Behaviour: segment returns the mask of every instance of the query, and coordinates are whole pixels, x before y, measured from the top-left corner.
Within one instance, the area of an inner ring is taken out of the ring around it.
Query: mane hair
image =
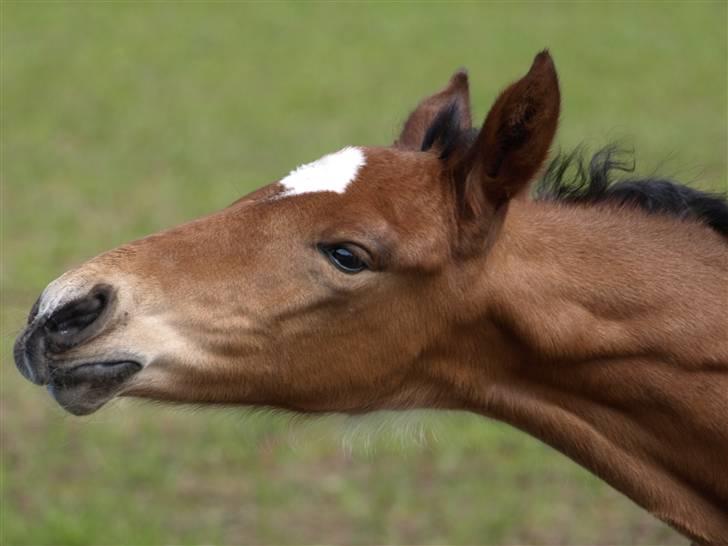
[[[641,178],[627,177],[615,180],[619,174],[634,172],[635,164],[631,153],[612,145],[599,150],[587,163],[584,157],[584,149],[579,147],[567,154],[560,154],[550,162],[543,176],[535,185],[535,199],[543,201],[554,201],[577,204],[589,204],[612,203],[634,207],[652,214],[661,214],[700,221],[728,238],[728,205],[726,195],[701,191],[664,178],[656,177]]]

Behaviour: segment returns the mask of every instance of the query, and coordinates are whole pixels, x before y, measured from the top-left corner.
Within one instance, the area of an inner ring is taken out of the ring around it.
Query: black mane
[[[630,154],[614,146],[609,146],[597,152],[587,164],[583,156],[583,151],[580,147],[568,154],[561,154],[551,161],[542,177],[535,186],[535,195],[537,200],[583,204],[614,203],[633,206],[649,213],[664,214],[680,218],[689,218],[702,222],[723,235],[728,236],[728,205],[725,195],[703,192],[667,179],[659,178],[639,178],[625,177],[615,182],[615,173],[632,173],[635,166]]]

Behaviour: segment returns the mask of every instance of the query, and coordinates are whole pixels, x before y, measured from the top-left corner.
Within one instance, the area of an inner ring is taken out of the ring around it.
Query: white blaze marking
[[[325,156],[311,163],[300,166],[294,170],[280,182],[284,186],[285,190],[282,196],[300,195],[305,193],[329,191],[339,193],[344,193],[350,183],[354,181],[360,168],[366,163],[365,155],[359,147],[347,147],[339,151]]]

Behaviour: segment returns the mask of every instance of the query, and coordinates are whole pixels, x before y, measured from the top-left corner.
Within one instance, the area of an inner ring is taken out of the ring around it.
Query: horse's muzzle
[[[81,359],[68,357],[67,353],[89,341],[102,332],[111,315],[115,300],[113,290],[107,285],[97,285],[85,296],[66,303],[44,316],[38,313],[38,301],[31,311],[26,328],[18,337],[14,346],[14,357],[17,368],[26,379],[38,385],[47,385],[49,391],[63,408],[74,414],[85,414],[94,411],[114,395],[122,384],[142,368],[141,364],[131,360]]]

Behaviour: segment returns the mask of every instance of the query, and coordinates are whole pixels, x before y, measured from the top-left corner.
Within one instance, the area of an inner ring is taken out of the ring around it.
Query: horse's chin
[[[47,388],[50,394],[63,409],[72,414],[78,416],[87,415],[93,413],[99,409],[111,399],[115,395],[95,396],[90,396],[89,393],[92,387],[85,385],[81,385],[73,387],[59,387],[52,385],[48,385]]]

